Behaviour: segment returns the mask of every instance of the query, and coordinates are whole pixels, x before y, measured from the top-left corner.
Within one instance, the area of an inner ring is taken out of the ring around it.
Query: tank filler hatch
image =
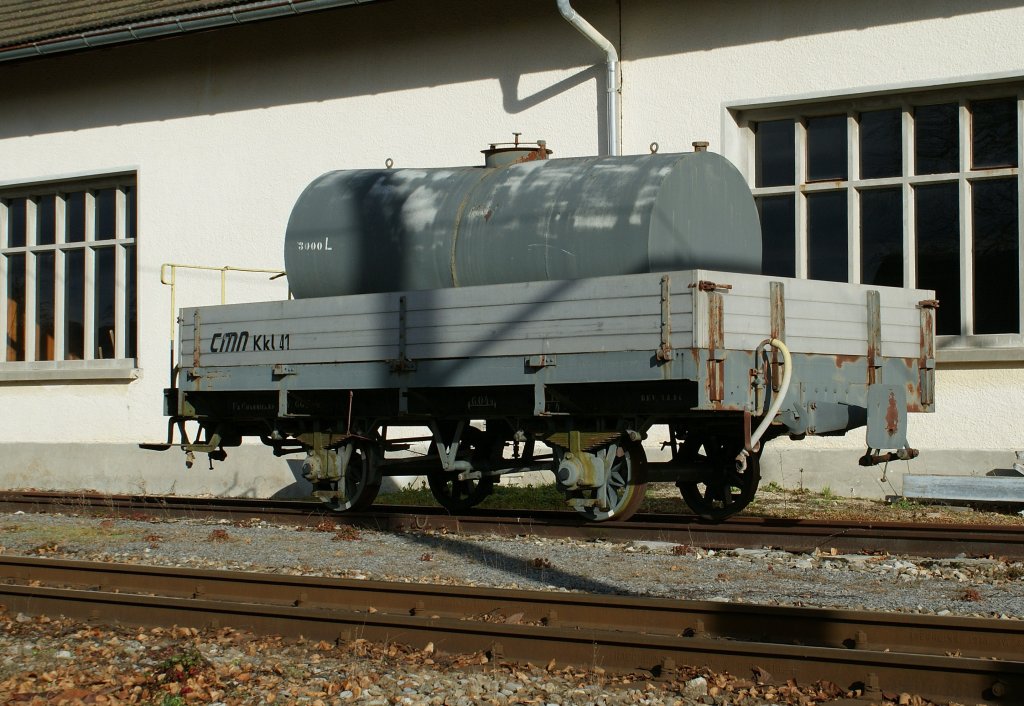
[[[510,143],[491,143],[488,149],[482,151],[485,157],[485,166],[489,168],[502,167],[514,164],[539,160],[546,160],[553,151],[547,148],[545,140],[539,140],[535,143],[520,142],[521,133],[513,133],[514,141]]]

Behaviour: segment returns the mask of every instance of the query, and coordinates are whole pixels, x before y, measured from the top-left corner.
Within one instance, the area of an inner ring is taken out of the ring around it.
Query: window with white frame
[[[939,300],[937,334],[964,337],[964,343],[1022,345],[1022,197],[1024,182],[1020,168],[1024,147],[1024,86],[1018,82],[933,91],[926,90],[741,112],[753,144],[753,185],[763,227],[763,272],[783,276],[934,289]]]
[[[82,180],[0,188],[0,305],[0,337],[5,343],[0,367],[48,362],[60,366],[88,366],[90,361],[130,360],[136,358],[136,284],[137,198],[134,174]]]

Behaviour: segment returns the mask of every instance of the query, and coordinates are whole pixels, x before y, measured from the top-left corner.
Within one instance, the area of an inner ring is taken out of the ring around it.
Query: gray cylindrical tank
[[[761,238],[757,212],[747,183],[728,161],[712,152],[527,161],[497,168],[481,167],[336,171],[320,176],[303,191],[292,211],[285,238],[285,262],[291,291],[298,298],[654,272],[700,267],[739,272],[758,272],[761,264]]]

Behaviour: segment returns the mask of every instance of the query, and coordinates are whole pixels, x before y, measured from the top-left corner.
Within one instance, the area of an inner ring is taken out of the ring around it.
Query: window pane
[[[25,270],[26,259],[24,254],[7,255],[7,332],[6,361],[21,361],[25,359],[25,349],[24,345],[25,335],[26,274]]]
[[[757,200],[761,223],[762,235],[762,274],[789,277],[795,277],[795,197],[791,195],[773,197],[764,197]]]
[[[916,107],[914,111],[915,137],[915,174],[949,173],[959,171],[958,107],[956,103]]]
[[[137,318],[136,251],[135,246],[128,246],[124,252],[127,260],[126,287],[126,294],[127,300],[125,310],[126,320],[123,327],[126,332],[126,357],[134,359],[137,355],[137,326],[136,322]]]
[[[1016,178],[977,181],[972,185],[974,228],[974,334],[1001,333],[1016,333],[1020,331],[1019,313],[1020,301],[1018,229],[1018,211],[1019,207]]]
[[[861,281],[865,284],[884,286],[903,286],[903,223],[902,192],[899,188],[866,190],[860,193],[861,217]]]
[[[902,175],[902,146],[901,111],[897,109],[863,112],[859,117],[860,139],[860,176],[865,179],[893,177]]]
[[[97,358],[114,358],[114,312],[115,300],[114,296],[115,282],[115,254],[112,246],[96,249],[94,257],[95,265],[94,340]]]
[[[65,217],[66,223],[66,229],[65,238],[66,242],[84,242],[85,238],[85,196],[84,192],[75,192],[66,195],[66,213]]]
[[[54,273],[55,253],[51,251],[36,254],[36,341],[35,360],[54,360]]]
[[[65,360],[80,360],[84,358],[84,309],[85,253],[83,249],[68,250],[65,255],[64,321],[65,333]]]
[[[760,122],[755,124],[755,150],[756,154],[755,179],[756,186],[761,187],[795,184],[795,143],[794,122],[790,120]]]
[[[829,116],[807,119],[807,181],[834,180],[845,180],[848,174],[847,163],[847,116]]]
[[[917,244],[917,287],[935,290],[941,305],[936,314],[936,332],[941,335],[957,335],[961,334],[960,313],[960,264],[958,184],[951,183],[915,187],[916,240]]]
[[[807,196],[808,222],[808,275],[810,279],[837,281],[847,281],[848,276],[847,195],[844,191],[811,194]]]
[[[26,203],[25,199],[14,199],[8,202],[7,215],[8,213],[8,247],[24,247],[26,244]]]
[[[971,103],[972,121],[972,162],[975,169],[1003,167],[1014,167],[1018,165],[1017,144],[1017,101],[1011,98],[992,100],[978,101]]]
[[[55,243],[55,198],[53,195],[41,196],[37,201],[36,230],[36,243],[40,245],[50,245]]]
[[[137,197],[135,188],[131,187],[124,187],[126,206],[126,216],[125,233],[127,238],[133,239],[137,237]]]
[[[95,240],[108,240],[116,238],[116,198],[114,189],[103,189],[95,192]]]

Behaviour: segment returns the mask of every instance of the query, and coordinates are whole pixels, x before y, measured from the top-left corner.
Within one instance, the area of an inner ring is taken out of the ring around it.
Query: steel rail
[[[994,525],[835,521],[750,517],[735,517],[720,523],[710,523],[693,516],[641,514],[626,522],[582,523],[574,512],[507,510],[478,511],[473,515],[454,516],[437,507],[377,506],[369,513],[335,513],[317,502],[239,498],[202,498],[29,492],[25,493],[0,493],[0,510],[34,512],[70,511],[86,514],[132,516],[138,514],[171,517],[249,519],[257,517],[270,522],[315,525],[325,520],[372,529],[401,531],[438,530],[476,534],[528,535],[588,539],[661,541],[712,549],[771,547],[793,552],[834,551],[841,553],[882,552],[942,558],[962,556],[992,556],[1014,560],[1024,559],[1024,525]]]
[[[954,651],[966,656],[1015,660],[1020,657],[1024,636],[1024,621],[726,603],[707,601],[687,601],[630,596],[416,584],[197,569],[173,568],[8,556],[0,558],[0,580],[25,584],[33,582],[126,593],[151,593],[173,597],[199,597],[214,600],[288,604],[319,608],[342,606],[403,615],[435,615],[441,617],[489,616],[502,618],[517,614],[520,621],[579,628],[610,628],[671,635],[700,636],[831,647],[897,651],[943,655]]]
[[[0,558],[0,600],[12,610],[145,625],[226,626],[311,639],[395,641],[421,647],[430,642],[445,652],[488,652],[493,660],[549,662],[631,671],[642,670],[663,676],[677,665],[692,664],[739,675],[766,672],[779,683],[791,678],[805,684],[826,678],[844,687],[916,693],[931,699],[969,699],[973,703],[1019,703],[1024,695],[1024,667],[1018,646],[1024,642],[1024,622],[1015,621],[700,603],[654,599],[375,582],[8,557]]]

